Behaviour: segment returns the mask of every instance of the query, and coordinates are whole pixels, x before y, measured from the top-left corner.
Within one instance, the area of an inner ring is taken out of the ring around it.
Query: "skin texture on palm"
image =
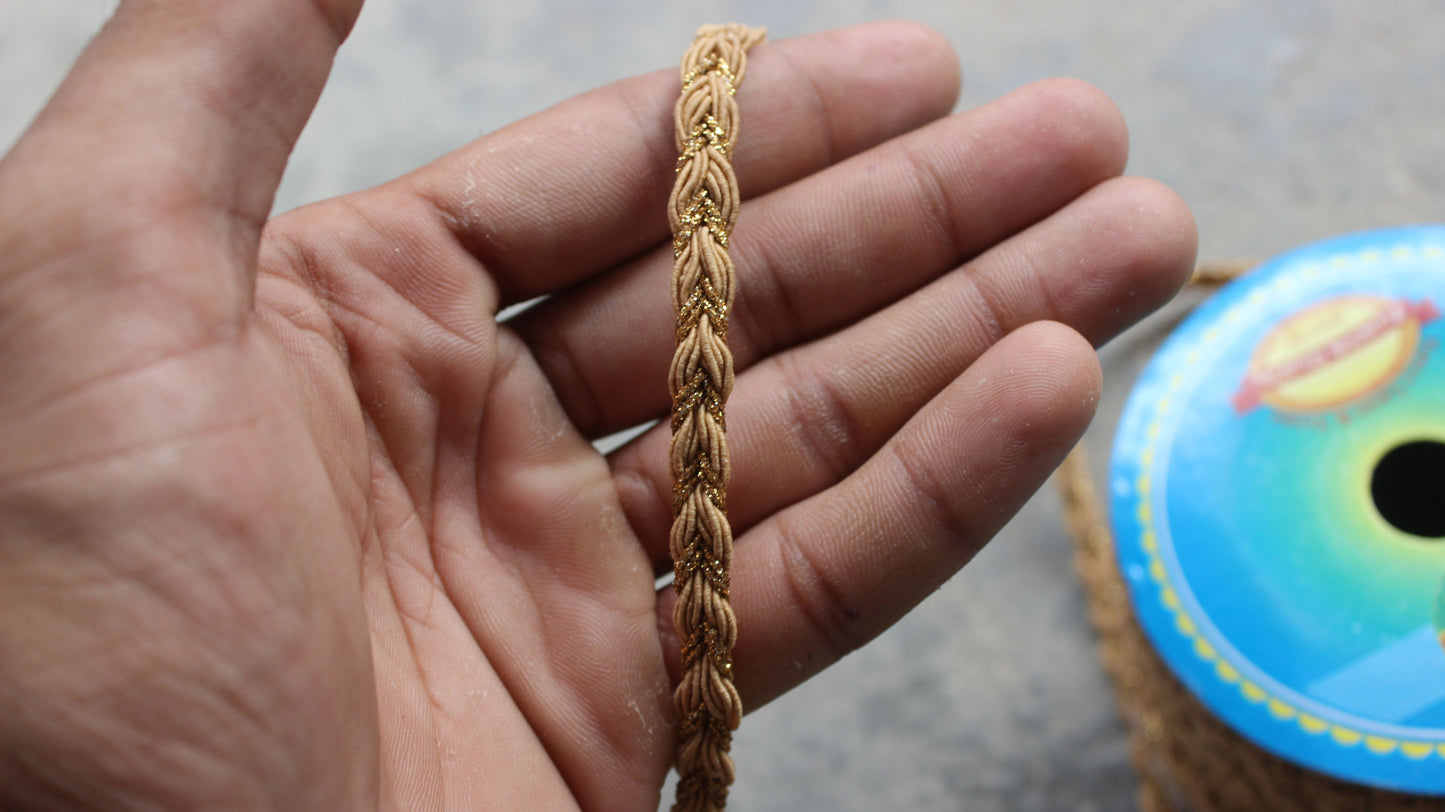
[[[265,220],[280,171],[359,4],[303,0],[231,3],[126,1],[0,170],[0,490],[0,789],[14,806],[465,809],[654,809],[672,749],[670,694],[678,663],[669,589],[657,590],[670,516],[664,425],[604,459],[590,440],[667,412],[670,250],[664,206],[672,180],[671,106],[678,81],[670,69],[600,89],[495,133],[388,185]],[[980,109],[945,118],[958,91],[957,63],[939,36],[907,24],[877,24],[759,46],[739,98],[748,130],[734,160],[747,203],[732,242],[740,283],[731,336],[740,371],[728,422],[735,461],[730,510],[738,535],[733,594],[742,627],[735,674],[747,708],[764,704],[883,630],[970,558],[1042,481],[1088,422],[1099,383],[1091,349],[1171,296],[1193,260],[1193,225],[1181,202],[1153,182],[1121,177],[1127,141],[1116,109],[1093,88],[1063,80],[1028,87]],[[546,293],[551,299],[500,325],[501,308]]]

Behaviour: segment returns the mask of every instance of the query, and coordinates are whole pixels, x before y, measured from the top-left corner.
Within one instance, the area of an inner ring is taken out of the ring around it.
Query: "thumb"
[[[358,15],[362,0],[124,0],[110,21],[87,48],[47,107],[0,165],[0,306],[35,289],[21,281],[27,270],[42,269],[46,286],[59,285],[78,297],[156,279],[211,315],[235,316],[249,300],[256,245],[289,154],[322,89],[336,51]]]

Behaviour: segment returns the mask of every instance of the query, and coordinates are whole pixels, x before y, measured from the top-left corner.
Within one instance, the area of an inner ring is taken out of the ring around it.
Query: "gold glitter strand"
[[[734,382],[733,360],[727,344],[727,320],[734,298],[735,273],[727,248],[741,198],[730,162],[738,135],[738,110],[734,95],[746,72],[747,50],[764,38],[765,31],[734,24],[701,28],[681,63],[682,90],[675,108],[676,180],[669,206],[675,258],[672,295],[676,316],[676,348],[668,378],[673,400],[670,468],[674,483],[674,521],[669,539],[678,596],[673,618],[682,646],[682,674],[674,699],[680,726],[675,764],[679,777],[674,812],[717,812],[723,809],[735,774],[729,751],[743,708],[732,678],[732,652],[738,631],[728,592],[734,541],[725,511],[730,465],[726,441],[724,406]]]

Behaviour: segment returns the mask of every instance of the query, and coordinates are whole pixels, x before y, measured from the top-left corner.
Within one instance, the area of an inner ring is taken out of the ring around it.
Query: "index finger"
[[[666,240],[669,229],[664,207],[673,183],[676,157],[671,120],[679,82],[675,68],[625,80],[571,100],[487,136],[401,180],[438,209],[456,236],[498,281],[503,305],[563,289]],[[931,30],[909,22],[867,24],[761,45],[751,53],[748,78],[738,93],[743,129],[734,162],[744,198],[767,192],[950,112],[956,100],[960,81],[958,63],[945,38]]]

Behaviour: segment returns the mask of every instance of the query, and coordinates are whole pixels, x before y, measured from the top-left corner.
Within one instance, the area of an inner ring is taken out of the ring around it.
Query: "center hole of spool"
[[[1396,528],[1408,534],[1433,539],[1445,539],[1445,443],[1429,440],[1419,440],[1398,445],[1385,454],[1375,466],[1371,481],[1371,496],[1380,515]]]

